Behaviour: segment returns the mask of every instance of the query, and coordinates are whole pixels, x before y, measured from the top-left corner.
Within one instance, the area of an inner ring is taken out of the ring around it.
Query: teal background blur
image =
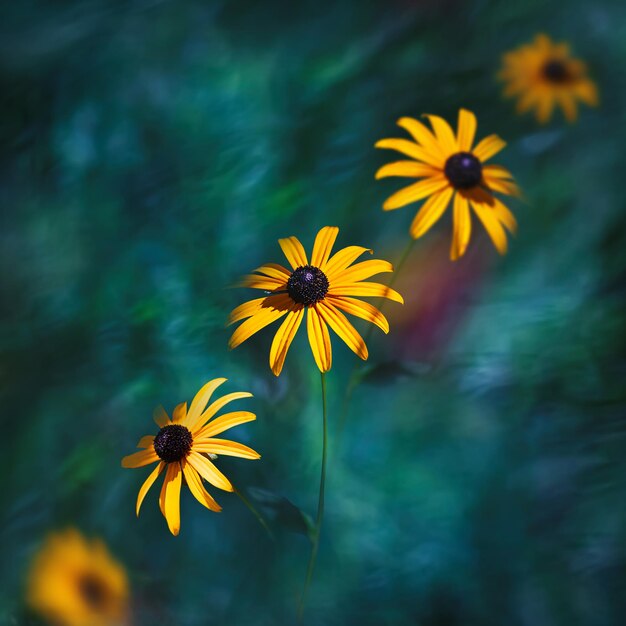
[[[316,231],[325,224],[341,227],[337,245],[373,246],[377,257],[396,261],[405,245],[416,206],[384,214],[382,200],[405,181],[374,181],[375,170],[394,156],[372,148],[378,138],[404,135],[394,124],[398,116],[437,113],[455,123],[461,105],[478,114],[478,138],[496,132],[509,143],[495,161],[512,169],[528,200],[509,203],[520,224],[507,256],[500,258],[476,222],[469,252],[456,264],[449,262],[450,216],[419,241],[397,284],[407,305],[386,304],[392,331],[373,333],[364,383],[357,390],[341,441],[338,424],[344,390],[356,357],[335,337],[329,388],[331,451],[325,525],[305,622],[313,625],[530,626],[623,624],[626,613],[626,461],[624,276],[626,249],[624,188],[626,5],[616,1],[492,1],[180,2],[91,0],[80,2],[24,2],[2,6],[0,53],[1,356],[3,484],[0,497],[0,623],[37,624],[22,608],[21,596],[30,558],[48,530],[71,525],[103,538],[130,573],[135,625],[291,625],[310,550],[296,512],[285,503],[268,510],[278,538],[274,545],[235,495],[212,491],[225,510],[213,515],[183,491],[181,535],[170,536],[153,488],[136,520],[134,499],[149,469],[123,470],[119,463],[142,435],[154,432],[152,409],[161,402],[169,411],[215,376],[229,377],[225,391],[251,390],[256,396],[234,407],[257,412],[257,421],[231,431],[232,437],[261,451],[261,461],[221,458],[218,465],[252,496],[276,494],[313,516],[317,500],[321,435],[319,378],[303,331],[297,339],[277,380],[266,363],[274,326],[230,353],[224,324],[230,309],[255,294],[230,287],[238,276],[265,262],[282,262],[277,238],[296,234],[309,250]],[[569,127],[558,113],[546,128],[516,114],[495,80],[502,53],[531,39],[539,31],[570,42],[599,85],[601,104]]]

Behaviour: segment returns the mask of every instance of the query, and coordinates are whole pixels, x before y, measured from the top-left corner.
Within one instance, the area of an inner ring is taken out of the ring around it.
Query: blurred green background
[[[302,331],[278,380],[266,363],[273,330],[265,331],[229,354],[224,324],[229,310],[254,294],[230,287],[238,276],[267,261],[282,262],[277,238],[297,234],[309,249],[317,229],[327,224],[340,226],[338,245],[371,245],[379,258],[397,259],[406,242],[415,206],[384,215],[380,204],[402,181],[374,181],[374,171],[392,157],[372,147],[378,138],[404,135],[394,124],[399,116],[438,113],[454,123],[460,105],[477,113],[479,138],[496,131],[509,143],[495,161],[511,169],[526,192],[527,202],[509,202],[521,226],[506,258],[499,257],[476,223],[468,254],[454,265],[448,260],[449,218],[418,242],[398,284],[408,303],[385,305],[393,331],[373,334],[364,384],[358,388],[341,441],[337,435],[342,396],[356,357],[334,337],[334,366],[329,376],[331,446],[325,527],[305,622],[318,625],[529,626],[622,624],[626,615],[626,461],[624,280],[626,233],[624,190],[626,6],[618,0],[510,1],[401,0],[314,2],[27,1],[3,6],[0,37],[1,353],[3,487],[1,491],[0,623],[36,623],[21,608],[21,593],[30,558],[48,529],[73,525],[103,538],[130,574],[136,625],[290,625],[304,577],[309,545],[284,509],[273,545],[235,495],[212,491],[225,510],[213,515],[183,491],[181,535],[172,538],[151,491],[137,520],[134,500],[148,470],[122,470],[120,460],[143,434],[154,432],[150,413],[161,402],[169,411],[213,377],[228,376],[226,391],[251,390],[256,396],[235,408],[255,410],[258,420],[232,431],[232,437],[261,451],[261,462],[222,458],[219,466],[241,487],[277,493],[312,516],[317,500],[321,426],[319,376]],[[538,127],[532,116],[517,117],[495,80],[502,53],[531,39],[539,31],[570,42],[600,87],[601,105],[569,127],[558,114],[547,127]]]

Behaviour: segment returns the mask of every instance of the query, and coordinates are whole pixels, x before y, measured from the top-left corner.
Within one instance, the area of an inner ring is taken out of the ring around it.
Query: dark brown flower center
[[[153,445],[156,453],[162,460],[168,463],[176,462],[181,460],[187,456],[191,449],[193,439],[190,431],[184,426],[177,424],[164,426],[155,437]]]
[[[287,293],[294,302],[308,306],[320,301],[324,299],[329,289],[329,282],[327,276],[319,268],[309,265],[297,267],[290,276],[287,283]]]
[[[450,183],[455,189],[469,189],[479,184],[482,178],[482,165],[479,159],[471,153],[467,152],[459,152],[449,157],[446,162],[444,168],[444,172]]]
[[[103,610],[107,603],[107,599],[109,594],[108,589],[104,582],[98,577],[90,573],[83,573],[80,577],[78,581],[79,592],[86,603],[95,611],[99,612]]]
[[[545,63],[542,69],[543,76],[549,81],[556,84],[560,84],[568,82],[571,78],[570,72],[565,62],[557,59],[552,59]]]

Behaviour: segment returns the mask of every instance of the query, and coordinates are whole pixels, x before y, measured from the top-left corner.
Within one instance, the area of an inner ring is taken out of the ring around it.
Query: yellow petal
[[[261,455],[249,447],[239,443],[224,439],[208,438],[193,444],[195,452],[230,456],[249,459],[259,459]]]
[[[147,493],[165,466],[165,463],[161,461],[154,469],[150,474],[142,485],[139,491],[137,500],[136,505],[136,515],[139,516],[140,509],[143,501]]]
[[[330,370],[332,363],[332,350],[328,328],[321,318],[317,310],[319,303],[312,306],[308,307],[307,318],[307,331],[309,342],[316,364],[321,372],[326,372]]]
[[[192,467],[204,478],[211,484],[220,489],[231,492],[234,490],[232,485],[228,479],[216,468],[214,464],[205,457],[197,453],[192,451],[187,460]]]
[[[430,122],[437,138],[444,151],[444,157],[446,158],[459,151],[458,143],[450,126],[443,118],[433,115],[426,115]]]
[[[374,146],[378,148],[395,150],[417,160],[431,165],[440,170],[443,166],[443,159],[437,154],[431,152],[415,143],[405,139],[395,139],[385,139],[378,141]]]
[[[229,341],[229,348],[233,349],[237,347],[257,332],[285,315],[291,306],[292,302],[289,298],[284,308],[264,308],[248,319],[243,322],[234,332]]]
[[[514,182],[494,179],[485,176],[485,182],[487,186],[491,192],[497,192],[502,194],[509,195],[517,197],[521,197],[521,191],[518,186]]]
[[[337,296],[328,296],[328,301],[337,308],[350,314],[375,324],[385,333],[389,333],[389,324],[386,318],[377,308],[366,302],[353,298]]]
[[[286,356],[290,346],[301,323],[304,313],[304,309],[303,305],[294,305],[294,310],[290,311],[274,336],[270,350],[269,359],[270,367],[275,376],[279,376],[282,370]]]
[[[394,271],[392,264],[387,261],[377,259],[365,261],[349,267],[341,272],[334,274],[332,283],[333,287],[338,287],[343,284],[354,283],[371,277],[380,273],[390,272]]]
[[[494,179],[513,179],[513,176],[509,170],[501,166],[497,165],[486,165],[482,167],[485,178]]]
[[[217,388],[228,380],[225,378],[218,378],[212,380],[205,384],[195,396],[191,404],[185,423],[188,428],[193,431],[202,417],[202,414],[211,397]]]
[[[344,269],[354,262],[361,255],[366,252],[373,253],[373,250],[358,246],[348,246],[334,254],[328,261],[325,266],[320,268],[326,274],[329,279],[336,273]]]
[[[259,289],[272,292],[283,290],[286,288],[287,280],[278,279],[259,275],[251,274],[243,277],[235,286]]]
[[[555,103],[555,98],[553,92],[549,91],[537,98],[537,118],[540,123],[543,124],[547,123],[552,116]]]
[[[206,410],[196,424],[196,428],[198,428],[204,424],[220,411],[224,406],[233,401],[245,398],[252,397],[252,394],[248,392],[236,392],[225,395],[213,402]]]
[[[307,265],[307,257],[304,249],[301,243],[296,237],[292,236],[287,238],[279,239],[279,244],[282,250],[293,269]]]
[[[383,210],[391,210],[399,208],[422,199],[449,186],[448,180],[441,173],[439,175],[420,181],[402,189],[388,198],[383,205]]]
[[[564,113],[565,117],[568,122],[574,122],[577,117],[577,107],[575,98],[572,93],[559,92],[558,96],[558,100]]]
[[[335,290],[331,287],[329,290],[329,295],[338,296],[350,296],[373,297],[384,297],[402,304],[404,303],[402,296],[397,292],[389,287],[378,283],[366,282],[361,282],[350,285],[343,286],[339,289]]]
[[[337,227],[326,226],[319,231],[316,237],[313,248],[311,261],[311,265],[320,268],[327,262],[338,234],[339,230]]]
[[[403,117],[397,121],[397,124],[405,129],[412,135],[416,142],[422,146],[437,158],[437,164],[440,168],[443,167],[446,157],[445,152],[435,136],[426,126],[416,119],[407,117]]]
[[[174,408],[172,418],[173,423],[179,423],[185,420],[187,413],[187,404],[188,403],[184,402],[179,404]]]
[[[475,201],[470,199],[471,206],[478,216],[499,253],[503,255],[507,252],[507,239],[506,234],[501,224],[493,207],[487,204]]]
[[[498,135],[492,134],[479,142],[472,152],[483,163],[502,150],[507,145]]]
[[[346,344],[350,349],[362,359],[366,360],[368,356],[368,352],[366,344],[360,335],[345,316],[331,304],[326,300],[319,303],[319,313],[323,319],[332,329]]]
[[[416,239],[420,237],[430,229],[437,221],[445,211],[451,199],[454,190],[450,187],[432,195],[422,206],[416,215],[412,223],[409,231],[412,238]]]
[[[515,233],[517,230],[517,223],[516,219],[509,209],[499,200],[496,198],[494,198],[495,202],[494,201],[493,209],[498,219],[511,233]]]
[[[199,439],[205,437],[211,437],[221,433],[233,427],[256,419],[256,414],[246,411],[237,411],[225,414],[210,422],[199,431],[197,432],[196,437]]]
[[[285,268],[281,265],[272,263],[267,263],[254,270],[254,272],[263,274],[269,277],[277,279],[283,282],[287,281],[291,273]]]
[[[148,435],[141,438],[136,447],[144,449],[152,447],[154,439],[154,436],[150,435]]]
[[[598,92],[595,84],[590,79],[583,79],[575,86],[574,90],[579,99],[590,106],[597,106],[599,102]]]
[[[153,448],[148,449],[139,451],[124,457],[121,463],[123,468],[138,468],[160,460]]]
[[[153,413],[153,418],[156,424],[161,428],[171,423],[168,415],[163,406],[159,405],[155,409]]]
[[[412,178],[429,177],[440,173],[440,171],[429,165],[412,161],[398,161],[382,166],[376,173],[375,178],[380,179],[388,177],[408,177]]]
[[[451,260],[456,260],[464,254],[470,239],[471,231],[471,218],[469,210],[468,199],[458,192],[455,195],[453,203],[453,217],[454,227],[450,256]]]
[[[203,485],[200,477],[196,471],[188,462],[183,461],[183,472],[188,486],[192,494],[198,502],[210,510],[217,512],[222,511],[221,507],[206,490]]]
[[[266,296],[248,301],[236,307],[230,314],[227,326],[247,318],[251,317],[263,309],[281,309],[291,307],[292,301],[287,294],[279,294]]]
[[[458,118],[457,141],[460,151],[470,152],[471,150],[474,139],[477,126],[476,116],[471,112],[465,109],[460,109]]]
[[[180,463],[169,463],[167,466],[166,482],[164,484],[165,489],[164,502],[164,514],[168,524],[171,533],[175,536],[179,535],[180,525],[180,494],[182,482],[182,473]]]

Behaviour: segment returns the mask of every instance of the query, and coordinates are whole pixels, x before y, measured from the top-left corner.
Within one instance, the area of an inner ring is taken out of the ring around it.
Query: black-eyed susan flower
[[[150,435],[141,438],[137,446],[143,450],[122,458],[122,466],[128,468],[138,468],[154,463],[158,463],[139,490],[136,506],[137,516],[147,492],[161,473],[165,474],[158,503],[172,534],[178,535],[180,528],[180,495],[183,478],[195,498],[204,506],[217,513],[222,509],[204,487],[203,480],[220,489],[232,492],[234,488],[230,481],[212,462],[219,455],[233,456],[249,459],[257,459],[261,456],[252,449],[242,444],[214,437],[230,428],[257,419],[253,413],[246,411],[236,411],[214,417],[230,401],[253,396],[247,392],[236,392],[225,395],[206,406],[215,390],[228,379],[220,378],[208,381],[194,397],[188,411],[186,402],[175,406],[171,419],[161,406],[154,412],[154,420],[161,430],[154,436]]]
[[[538,122],[545,123],[551,118],[554,107],[559,105],[568,121],[573,122],[577,116],[577,105],[579,101],[591,106],[598,106],[598,95],[596,85],[588,76],[585,64],[579,60],[572,57],[567,43],[554,43],[546,34],[538,34],[534,41],[504,54],[499,78],[506,83],[504,93],[505,97],[517,97],[517,112],[521,114],[534,109]]]
[[[470,211],[471,207],[487,231],[498,251],[503,255],[507,249],[507,238],[505,228],[514,233],[517,226],[513,213],[493,194],[519,195],[519,190],[508,170],[498,165],[489,165],[485,163],[506,146],[505,142],[493,133],[473,147],[477,124],[475,114],[462,108],[459,112],[458,129],[456,135],[445,120],[438,116],[428,115],[433,131],[416,119],[403,117],[396,123],[411,134],[413,140],[401,139],[384,139],[376,143],[376,147],[395,150],[411,158],[384,165],[377,171],[376,178],[401,177],[423,179],[400,190],[388,198],[383,205],[384,210],[389,211],[426,199],[410,226],[410,234],[415,240],[425,234],[443,214],[451,201],[453,206],[453,233],[450,256],[454,261],[464,254],[470,239],[472,225]]]
[[[402,303],[403,299],[396,291],[384,285],[365,281],[376,274],[393,271],[392,265],[385,260],[368,260],[352,265],[358,257],[371,250],[358,246],[350,246],[330,255],[339,231],[338,227],[324,227],[317,234],[310,260],[297,237],[280,239],[279,244],[292,269],[273,263],[263,265],[244,278],[240,285],[269,292],[269,294],[242,304],[233,310],[229,320],[230,324],[245,320],[234,332],[229,343],[230,349],[235,348],[261,329],[280,319],[285,318],[274,337],[269,354],[270,367],[276,376],[280,375],[289,348],[306,314],[307,334],[315,362],[322,373],[331,369],[332,355],[329,327],[362,359],[367,359],[368,351],[364,340],[344,314],[345,312],[373,323],[386,333],[390,330],[388,322],[381,312],[370,304],[354,297],[382,297]]]
[[[128,623],[129,588],[125,569],[110,554],[102,540],[84,538],[76,529],[66,529],[49,535],[33,559],[27,580],[26,601],[29,607],[49,622],[61,626],[121,626]]]

